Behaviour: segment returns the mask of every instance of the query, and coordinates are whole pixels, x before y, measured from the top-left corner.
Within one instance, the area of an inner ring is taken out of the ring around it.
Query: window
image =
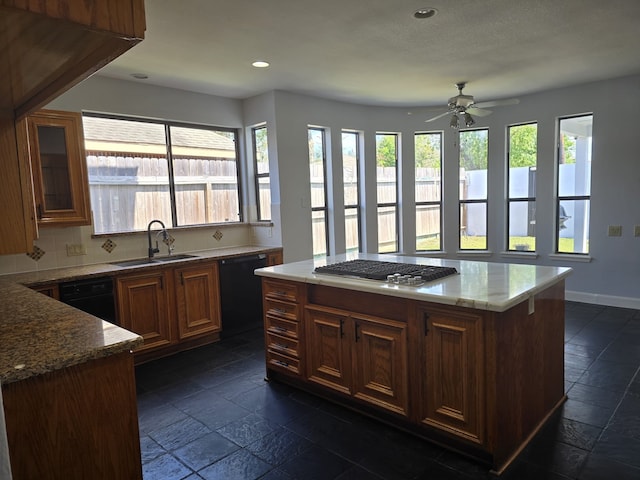
[[[442,172],[441,168],[442,162],[442,133],[415,133],[415,190],[416,214],[416,251],[425,251],[442,250],[441,236],[442,226]]]
[[[83,121],[94,229],[97,234],[145,230],[152,219],[159,219],[168,226],[187,226],[242,221],[238,174],[237,133],[235,130],[200,126],[190,126],[164,122],[154,122],[138,119],[111,118],[84,114]]]
[[[460,149],[459,156],[460,177],[459,184],[459,223],[460,239],[459,244],[461,250],[487,250],[487,179],[488,157],[488,130],[484,129],[459,131],[459,138]]]
[[[345,243],[347,252],[356,252],[360,250],[360,218],[359,214],[360,210],[359,205],[359,165],[360,161],[359,154],[359,134],[355,132],[342,131],[342,151],[344,194],[345,224]]]
[[[592,141],[592,133],[593,115],[584,115],[559,119],[558,153],[557,158],[557,172],[558,186],[556,220],[556,253],[589,254],[589,227]]]
[[[255,174],[255,187],[257,203],[257,217],[258,221],[267,221],[271,220],[271,202],[270,179],[267,132],[266,126],[252,128],[252,140]]]
[[[397,178],[398,154],[398,134],[383,134],[377,133],[376,138],[377,191],[378,246],[379,253],[398,252]]]
[[[313,251],[313,257],[326,255],[329,253],[328,244],[328,238],[326,190],[326,159],[325,130],[318,128],[309,128],[308,133],[311,198]]]
[[[507,250],[512,251],[535,251],[536,203],[537,138],[537,123],[532,123],[508,127],[508,217],[508,227]]]

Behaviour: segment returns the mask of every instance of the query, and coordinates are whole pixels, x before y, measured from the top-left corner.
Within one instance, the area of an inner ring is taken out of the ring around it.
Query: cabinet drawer
[[[296,339],[290,338],[285,337],[268,332],[267,335],[267,347],[269,350],[278,352],[297,358],[299,357],[298,353],[298,349],[299,343]]]
[[[296,374],[300,374],[300,364],[299,360],[295,359],[271,350],[268,350],[266,355],[268,367],[288,371]]]
[[[263,283],[263,293],[266,299],[278,299],[293,302],[298,302],[298,285],[294,284],[269,280],[265,280]]]
[[[266,317],[266,324],[267,332],[276,334],[280,336],[284,336],[296,339],[299,338],[299,323],[281,318],[268,315]]]
[[[265,299],[265,311],[267,315],[272,316],[276,316],[284,318],[290,321],[299,321],[299,309],[297,304],[285,302],[269,299]]]

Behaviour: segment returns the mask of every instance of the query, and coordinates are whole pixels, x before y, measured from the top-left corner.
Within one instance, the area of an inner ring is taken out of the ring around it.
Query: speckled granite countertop
[[[279,250],[279,248],[243,246],[194,253],[195,259],[178,260],[167,263],[127,267],[120,267],[110,264],[98,264],[0,276],[0,384],[9,383],[99,358],[130,350],[141,344],[143,340],[139,335],[71,307],[27,287],[65,280],[72,280],[97,276],[114,276],[136,270],[213,259],[229,258],[254,253],[264,253]]]

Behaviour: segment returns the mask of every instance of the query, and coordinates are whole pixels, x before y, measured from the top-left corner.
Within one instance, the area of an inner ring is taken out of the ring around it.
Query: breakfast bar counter
[[[565,399],[564,388],[564,282],[571,268],[461,261],[392,255],[359,254],[304,261],[259,269],[255,273],[263,277],[263,300],[267,377],[301,388],[410,432],[487,464],[495,474],[501,475]],[[360,272],[343,274],[321,273],[327,265],[333,270],[354,263],[388,263],[391,268],[405,268],[426,271],[455,269],[454,274],[426,281],[416,277],[403,280],[360,278]]]

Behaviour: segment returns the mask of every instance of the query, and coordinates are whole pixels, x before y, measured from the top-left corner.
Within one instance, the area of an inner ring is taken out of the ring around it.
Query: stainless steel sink
[[[110,264],[122,267],[135,266],[150,264],[163,263],[169,262],[171,261],[182,260],[196,257],[196,255],[182,254],[176,254],[178,255],[173,255],[161,257],[145,258],[136,259],[120,261],[116,262],[110,262]]]

